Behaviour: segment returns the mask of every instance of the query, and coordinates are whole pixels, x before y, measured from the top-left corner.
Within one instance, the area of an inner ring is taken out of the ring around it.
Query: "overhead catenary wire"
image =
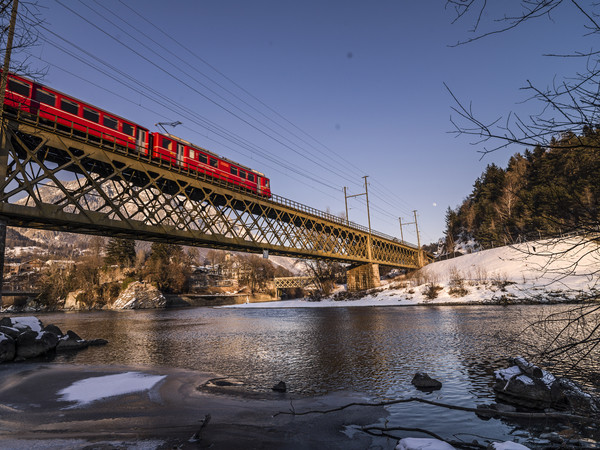
[[[333,150],[296,125],[276,110],[265,103],[225,74],[213,65],[200,56],[195,52],[180,42],[171,35],[167,33],[145,17],[138,11],[131,7],[121,0],[116,0],[151,26],[169,40],[173,42],[178,46],[183,49],[189,54],[204,64],[224,79],[281,119],[317,144],[322,148],[335,155],[337,159],[330,158],[334,162],[340,162],[356,171],[362,176],[362,169],[358,167],[338,153]],[[299,138],[313,149],[318,149],[301,138]],[[213,81],[211,77],[206,77]],[[217,85],[221,86],[219,83],[215,82]]]
[[[255,125],[252,121],[243,117],[204,93],[194,86],[180,77],[173,74],[173,70],[167,70],[152,60],[122,41],[109,33],[71,8],[65,5],[59,0],[54,1],[59,4],[83,20],[87,23],[101,32],[145,61],[150,64],[163,73],[172,78],[216,106],[244,123],[260,133],[273,140],[277,143],[300,156],[305,158],[315,164],[319,165],[319,163],[283,141],[281,137],[272,136],[273,129],[262,124],[260,124],[268,129],[271,133],[267,132],[259,126]],[[196,79],[192,78],[194,82],[203,85]],[[163,59],[161,56],[153,52]]]
[[[200,123],[194,122],[200,125],[241,147],[246,148],[259,154],[264,158],[271,161],[288,170],[302,176],[326,187],[335,189],[334,186],[328,184],[317,178],[303,172],[294,167],[281,162],[272,158],[266,154],[259,148],[245,142],[240,138],[233,134],[222,133],[215,123],[211,127],[207,127],[206,123]],[[172,100],[156,91],[154,91],[152,96],[137,88],[124,82],[122,78],[113,76],[108,72],[101,68],[93,65],[87,61],[70,52],[41,34],[41,39],[82,62],[97,70],[121,84],[137,92],[152,101],[175,113],[181,113],[180,108],[184,108],[180,105],[177,107],[170,106],[158,100],[160,98],[168,102]],[[122,77],[129,78],[128,75],[120,71],[108,63],[78,47],[74,43],[69,43],[95,59],[121,74]],[[41,27],[45,30],[62,39],[64,39],[45,27]],[[136,81],[136,83],[151,91],[152,89]],[[318,191],[326,195],[323,191]]]
[[[235,146],[237,148],[234,148],[228,145],[224,144],[218,140],[205,136],[204,137],[220,144],[231,150],[239,153],[238,147],[239,147],[250,153],[251,157],[254,152],[263,159],[269,161],[278,166],[283,168],[283,170],[295,173],[302,177],[304,184],[310,187],[312,183],[305,183],[306,180],[310,180],[333,191],[338,195],[333,196],[322,191],[318,191],[321,193],[337,200],[340,200],[339,192],[340,186],[333,185],[330,183],[324,182],[324,177],[312,177],[309,175],[315,172],[302,169],[299,170],[298,166],[285,166],[284,163],[285,158],[276,157],[266,154],[268,151],[264,149],[261,150],[265,153],[261,154],[257,151],[257,147],[241,137],[230,132],[209,121],[205,118],[202,118],[193,111],[182,105],[167,107],[166,102],[172,105],[177,104],[165,96],[158,99],[151,98],[159,93],[146,86],[142,87],[149,90],[147,91],[152,93],[152,95],[144,95],[145,98],[148,98],[157,104],[176,114],[180,114],[180,111],[185,111],[186,115],[193,118],[190,122],[198,124],[210,133],[213,133],[221,138],[226,140]],[[397,199],[393,198],[392,194],[386,190],[381,190],[375,186],[373,188],[373,196],[378,200],[377,203],[383,203],[393,208],[397,207],[396,203]],[[271,111],[283,120],[284,120],[296,128],[304,133],[303,131],[298,128],[274,110],[246,91],[230,79],[223,75],[221,75],[246,93]],[[397,217],[389,213],[389,208],[383,209],[377,206],[374,202],[372,205],[374,211],[376,211],[380,214],[394,219],[394,223]],[[267,117],[262,113],[238,96],[235,96],[235,98],[251,108],[263,117]],[[353,178],[346,176],[344,179],[350,183],[357,185],[359,185],[359,177]],[[281,145],[291,150],[290,145],[283,145],[285,143],[273,136],[269,136]],[[319,161],[323,161],[315,158],[305,158],[311,163],[320,166]],[[134,86],[128,85],[124,83],[123,85],[130,89],[142,95],[139,89],[135,91]],[[139,52],[134,49],[130,46],[125,46],[129,50],[139,55]],[[292,133],[288,130],[285,130],[292,136],[298,138],[297,133]],[[353,165],[358,174],[362,174],[362,170]],[[229,94],[234,95],[231,91],[219,85],[220,89],[225,89]],[[187,127],[191,132],[198,133],[197,130]],[[347,160],[342,157],[338,162],[346,162]],[[212,69],[221,74],[219,71],[205,62]],[[261,133],[267,135],[269,134],[262,129]],[[163,34],[172,40],[174,40],[167,34]],[[194,90],[201,95],[205,96],[196,89]],[[240,110],[234,104],[233,106],[236,110]],[[331,167],[326,169],[330,172],[332,172]],[[110,70],[115,70],[115,67],[110,67]],[[323,153],[328,157],[330,157],[328,153]],[[122,4],[127,7],[122,1],[118,0]],[[64,6],[62,3],[57,0],[58,3]],[[185,46],[181,47],[189,51]],[[117,72],[123,76],[123,72]],[[290,144],[294,146],[298,145],[294,143]],[[163,113],[161,116],[167,118]],[[139,79],[135,81],[139,84]],[[302,139],[302,143],[307,140]],[[106,71],[103,73],[108,76]],[[309,138],[314,139],[308,134]],[[100,64],[105,64],[105,62],[101,62]],[[99,3],[94,0],[97,5]],[[228,101],[228,105],[232,103]],[[338,172],[337,176],[341,176]],[[401,209],[405,209],[404,205]],[[160,28],[156,28],[161,31]],[[108,34],[105,31],[104,34]],[[97,66],[95,70],[98,70]],[[121,80],[115,80],[121,82]],[[320,142],[319,145],[323,145]],[[312,148],[316,148],[313,145]],[[391,222],[385,221],[385,222],[389,223]],[[189,73],[187,76],[190,77]],[[143,17],[138,14],[138,16]]]

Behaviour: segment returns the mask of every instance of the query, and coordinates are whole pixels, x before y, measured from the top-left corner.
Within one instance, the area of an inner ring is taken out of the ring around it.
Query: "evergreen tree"
[[[119,265],[121,268],[132,266],[136,260],[135,241],[130,239],[118,238],[110,238],[105,248],[106,254],[106,263],[110,265],[115,264]]]
[[[524,237],[552,236],[562,232],[576,230],[595,230],[600,223],[600,182],[600,129],[588,127],[582,136],[577,136],[572,133],[565,133],[559,138],[553,140],[548,148],[537,146],[531,151],[527,150],[524,155],[516,154],[510,159],[506,170],[492,164],[488,166],[480,178],[475,181],[472,192],[462,204],[454,210],[449,209],[446,215],[446,244],[451,244],[462,233],[469,234],[485,247],[495,246],[515,242]]]
[[[145,277],[156,284],[159,289],[166,292],[179,293],[184,292],[188,286],[190,271],[190,261],[188,256],[183,250],[182,246],[173,244],[161,243],[152,243],[150,256],[146,262],[144,270]]]

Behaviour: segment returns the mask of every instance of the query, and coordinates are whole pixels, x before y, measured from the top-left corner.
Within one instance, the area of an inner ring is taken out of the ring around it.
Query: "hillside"
[[[566,239],[534,241],[528,243],[485,250],[430,264],[408,278],[399,278],[389,281],[381,288],[373,290],[363,298],[338,301],[335,297],[318,302],[295,300],[235,306],[240,307],[314,307],[337,306],[391,306],[425,304],[506,303],[531,302],[572,301],[600,295],[600,247],[597,243],[577,236]],[[433,286],[439,286],[436,298],[426,298]]]
[[[547,148],[537,147],[531,151],[527,150],[523,155],[517,153],[511,158],[505,170],[491,163],[473,185],[473,190],[457,208],[448,210],[446,216],[446,250],[452,253],[456,241],[472,238],[485,248],[519,242],[523,239],[550,237],[575,230],[597,230],[600,219],[600,156],[600,129],[586,129],[581,137],[567,132],[559,140],[553,140]]]

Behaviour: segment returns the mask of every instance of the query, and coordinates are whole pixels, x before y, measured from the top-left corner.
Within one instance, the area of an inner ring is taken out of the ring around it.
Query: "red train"
[[[14,74],[9,74],[8,78],[5,105],[8,109],[19,110],[39,116],[41,122],[55,124],[58,128],[89,139],[127,149],[193,172],[202,173],[269,198],[271,194],[269,179],[259,172],[229,160],[174,136],[155,132],[151,133],[147,128],[35,82]]]

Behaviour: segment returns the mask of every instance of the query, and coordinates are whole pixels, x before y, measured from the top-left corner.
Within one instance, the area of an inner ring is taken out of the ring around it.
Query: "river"
[[[103,364],[192,369],[240,379],[252,391],[267,391],[279,380],[285,381],[291,394],[299,396],[316,395],[342,390],[360,392],[373,399],[419,396],[455,405],[472,406],[493,402],[493,371],[507,366],[507,358],[526,353],[529,343],[512,339],[534,320],[564,306],[521,306],[355,307],[288,309],[187,308],[183,309],[132,311],[104,311],[40,314],[43,323],[53,323],[65,330],[72,329],[85,338],[104,338],[110,342],[106,347],[91,348],[72,355],[58,355],[54,363],[86,365]],[[435,408],[427,405],[404,404],[390,408],[390,424],[427,428],[444,436],[468,433],[454,437],[472,441],[470,433],[498,439],[527,439],[544,431],[543,425],[516,426],[498,420],[482,421],[472,414]],[[442,390],[427,394],[416,391],[410,382],[416,371],[424,371],[443,382]],[[599,370],[592,365],[579,372],[579,379]],[[559,366],[555,368],[559,375],[564,368]],[[545,431],[556,430],[550,424]]]

